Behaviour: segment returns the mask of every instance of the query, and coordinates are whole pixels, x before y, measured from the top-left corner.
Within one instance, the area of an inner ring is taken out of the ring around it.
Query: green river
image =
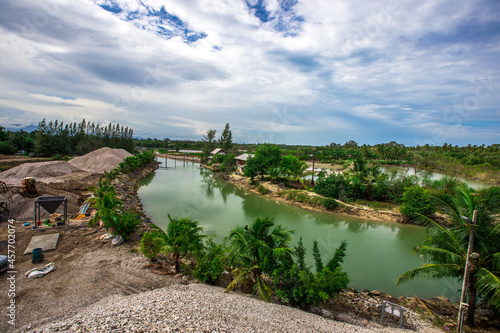
[[[163,165],[156,172],[145,179],[138,192],[145,211],[160,228],[165,229],[168,222],[167,214],[179,217],[188,217],[198,221],[205,234],[216,234],[219,241],[228,234],[235,226],[249,224],[258,216],[274,216],[275,223],[295,231],[294,245],[301,235],[307,250],[308,264],[313,266],[312,243],[315,238],[318,242],[324,262],[328,261],[342,240],[348,240],[347,254],[343,267],[351,279],[350,286],[361,290],[365,289],[382,291],[397,297],[402,295],[429,298],[436,296],[444,296],[453,301],[458,300],[458,290],[461,286],[454,280],[448,279],[411,281],[395,287],[396,280],[404,271],[418,266],[422,263],[422,259],[410,251],[425,238],[426,233],[424,228],[411,225],[388,223],[315,212],[303,209],[247,192],[214,176],[210,170],[204,169],[197,164],[168,160],[166,169]]]

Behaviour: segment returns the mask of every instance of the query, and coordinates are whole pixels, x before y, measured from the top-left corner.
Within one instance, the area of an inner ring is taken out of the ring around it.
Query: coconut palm
[[[91,187],[89,188],[93,193],[94,196],[86,200],[90,203],[97,209],[96,213],[89,221],[89,225],[94,225],[101,219],[107,228],[111,227],[116,217],[116,213],[123,205],[122,201],[118,199],[115,189],[110,183],[107,178],[103,178],[99,180],[98,187]]]
[[[415,252],[423,256],[427,263],[420,267],[405,272],[397,281],[396,285],[418,277],[431,278],[451,277],[462,279],[464,272],[470,233],[472,229],[476,230],[473,245],[473,252],[478,253],[471,258],[470,277],[468,284],[469,299],[468,304],[467,324],[473,327],[476,304],[476,297],[480,295],[489,300],[494,307],[500,310],[500,224],[492,219],[492,215],[499,211],[500,195],[500,188],[483,189],[477,193],[472,192],[469,188],[459,187],[454,196],[444,196],[437,199],[441,208],[447,215],[452,226],[447,228],[440,225],[428,217],[420,216],[419,218],[428,228],[428,235],[421,245],[415,248]],[[461,217],[465,216],[472,220],[474,210],[478,211],[477,225],[472,225]]]
[[[175,270],[177,274],[180,270],[180,256],[192,253],[202,248],[202,238],[206,236],[202,235],[201,236],[202,228],[198,226],[198,222],[187,218],[172,218],[169,213],[168,216],[170,222],[165,233],[163,235],[166,244],[165,249],[167,253],[171,252],[175,263]]]
[[[292,250],[288,247],[293,231],[287,230],[279,226],[274,227],[274,219],[257,217],[254,221],[252,225],[243,227],[239,226],[231,231],[230,236],[233,245],[232,252],[230,256],[230,264],[234,267],[233,274],[234,278],[225,291],[230,291],[240,284],[246,282],[252,283],[254,293],[267,301],[270,299],[271,289],[265,281],[263,275],[265,273],[270,273],[275,266],[280,257],[291,255]]]

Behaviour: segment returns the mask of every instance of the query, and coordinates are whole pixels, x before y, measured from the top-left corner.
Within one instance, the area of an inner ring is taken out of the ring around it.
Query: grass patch
[[[356,204],[366,206],[376,210],[391,210],[398,206],[397,204],[385,202],[375,201],[361,200],[359,199],[353,202]]]
[[[288,190],[280,193],[279,192],[279,196],[286,198],[287,200],[299,202],[311,205],[317,207],[324,207],[330,210],[337,209],[338,205],[337,201],[328,198],[324,198],[320,196],[314,195],[316,196],[310,196],[307,191],[299,190]]]
[[[258,188],[258,192],[265,195],[266,193],[267,195],[270,191],[270,190],[266,188],[262,185],[259,185]]]

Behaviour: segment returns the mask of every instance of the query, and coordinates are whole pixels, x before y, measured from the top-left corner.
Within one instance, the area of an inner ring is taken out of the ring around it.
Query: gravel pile
[[[25,177],[34,177],[38,180],[62,176],[82,171],[82,170],[64,161],[52,161],[48,162],[26,163],[0,173],[0,179],[6,183],[12,185],[21,186],[21,180]]]
[[[77,168],[88,172],[97,173],[104,173],[104,170],[108,172],[116,167],[127,157],[132,156],[130,153],[123,149],[114,149],[105,147],[99,149],[80,157],[76,157],[70,160],[68,163]]]
[[[174,331],[215,332],[374,332],[409,332],[404,330],[379,326],[375,327],[361,327],[326,319],[322,317],[293,308],[274,304],[266,303],[244,295],[224,293],[224,289],[200,284],[182,285],[177,284],[166,288],[158,289],[126,297],[122,296],[113,296],[102,300],[85,309],[78,314],[68,319],[40,327],[29,332],[170,332]]]
[[[21,182],[24,177],[34,177],[37,182],[51,183],[67,181],[64,176],[71,175],[80,172],[79,177],[84,177],[91,173],[104,173],[104,171],[109,171],[115,168],[127,157],[133,156],[124,149],[115,149],[104,147],[82,156],[73,158],[69,162],[61,161],[56,161],[32,163],[26,163],[0,173],[0,179],[9,185],[21,186]]]

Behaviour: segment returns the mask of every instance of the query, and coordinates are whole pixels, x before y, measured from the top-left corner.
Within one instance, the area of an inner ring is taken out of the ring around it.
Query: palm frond
[[[463,267],[459,265],[455,264],[443,264],[440,263],[436,264],[426,264],[420,267],[407,271],[400,276],[396,282],[396,286],[402,283],[412,280],[416,278],[427,278],[440,277],[457,271],[463,269]]]
[[[421,217],[425,222],[428,229],[430,235],[423,243],[432,243],[432,241],[436,239],[436,234],[444,238],[445,238],[447,245],[452,247],[456,252],[465,255],[467,250],[459,241],[450,231],[450,230],[440,225],[436,222],[430,218],[425,216],[421,215]]]
[[[487,295],[491,303],[497,310],[500,309],[500,277],[487,269],[482,268],[478,271],[477,275],[479,278],[476,284],[477,289],[480,294],[485,296]]]
[[[239,285],[249,278],[250,273],[251,275],[251,270],[250,270],[246,268],[235,268],[232,273],[234,278],[233,279],[229,284],[227,288],[226,287],[226,292],[233,290]]]
[[[256,280],[256,282],[253,288],[254,293],[268,303],[271,299],[271,295],[272,291],[270,287],[264,280],[262,276],[259,276]]]

